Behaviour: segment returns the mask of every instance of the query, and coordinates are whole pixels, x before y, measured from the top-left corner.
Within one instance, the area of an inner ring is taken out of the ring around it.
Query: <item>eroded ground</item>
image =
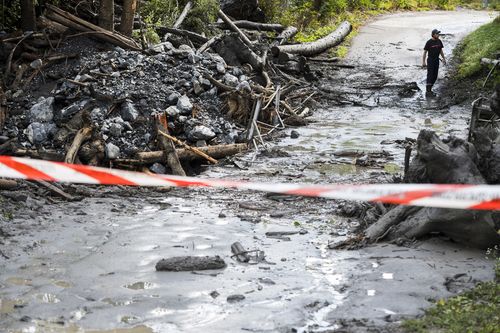
[[[344,203],[319,199],[276,196],[229,190],[193,189],[175,189],[159,191],[73,187],[74,191],[84,197],[82,201],[50,203],[42,197],[17,198],[19,209],[7,213],[1,229],[12,236],[2,238],[0,264],[0,328],[8,332],[316,332],[329,331],[359,332],[371,328],[382,331],[395,328],[402,317],[417,315],[434,300],[453,295],[479,281],[493,279],[493,262],[486,259],[483,251],[471,250],[439,238],[402,246],[382,244],[351,251],[329,249],[328,244],[346,238],[360,223],[359,219],[339,216],[337,212]],[[317,68],[325,74],[318,84],[326,103],[311,117],[312,124],[298,129],[299,139],[284,138],[274,144],[280,153],[239,156],[224,165],[211,168],[200,176],[275,182],[392,182],[402,172],[405,138],[415,138],[421,128],[432,128],[439,133],[465,137],[470,110],[468,105],[448,107],[446,101],[425,99],[420,90],[400,95],[413,81],[422,89],[426,72],[419,68],[422,45],[436,26],[446,34],[444,40],[447,54],[465,33],[493,18],[486,12],[459,11],[396,14],[379,18],[366,26],[356,38],[347,62],[357,66],[353,69],[323,65]],[[217,271],[167,273],[155,271],[154,266],[159,259],[179,255],[221,255],[228,265],[226,269]],[[247,248],[265,251],[265,260],[242,264],[231,258],[230,246],[237,240]],[[296,231],[300,233],[278,237],[265,236],[268,231]],[[238,302],[227,302],[230,295],[244,295]],[[347,149],[376,154],[346,154]]]

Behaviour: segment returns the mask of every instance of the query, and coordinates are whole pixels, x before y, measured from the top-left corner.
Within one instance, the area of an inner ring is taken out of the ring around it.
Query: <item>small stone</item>
[[[180,94],[176,92],[172,92],[167,98],[167,103],[170,105],[176,105],[180,96],[181,96]]]
[[[216,135],[211,129],[205,126],[201,125],[197,126],[196,126],[188,133],[188,137],[190,141],[206,140],[210,140],[214,138]]]
[[[236,89],[241,92],[246,92],[250,93],[252,90],[250,85],[248,81],[243,81],[237,85]]]
[[[30,63],[30,67],[34,69],[40,69],[42,67],[43,63],[41,59],[37,59],[35,60]]]
[[[200,57],[195,54],[191,52],[191,53],[188,54],[188,62],[194,64],[196,64],[200,59]]]
[[[236,295],[231,295],[227,297],[227,302],[230,303],[234,303],[239,302],[245,299],[245,296],[240,294],[234,294]]]
[[[232,70],[232,74],[237,77],[238,77],[244,74],[242,70],[238,67],[234,67]]]
[[[40,144],[44,142],[48,139],[49,130],[46,124],[38,122],[33,122],[28,126],[24,132],[28,138],[29,141],[33,144]]]
[[[195,146],[198,147],[206,147],[207,145],[206,141],[204,140],[198,140],[197,142],[196,140]]]
[[[77,102],[70,105],[62,109],[60,112],[62,118],[68,118],[72,116],[82,110],[89,101],[90,100],[83,100],[78,102]]]
[[[176,106],[169,106],[166,110],[167,115],[171,117],[175,117],[180,114],[180,112],[177,108]]]
[[[268,278],[258,278],[259,282],[265,284],[270,285],[274,285],[276,284],[272,279]]]
[[[199,81],[204,89],[207,89],[205,90],[211,89],[212,85],[210,81],[208,79],[202,78],[200,79],[199,80]]]
[[[220,218],[225,218],[226,216],[226,214],[222,212],[220,212],[218,216]]]
[[[105,148],[105,152],[106,156],[109,160],[117,159],[119,156],[120,152],[120,148],[115,145],[112,143],[107,143]]]
[[[230,86],[235,87],[239,84],[239,82],[238,78],[228,73],[224,75],[223,79],[224,83]]]
[[[0,136],[0,144],[2,144],[9,140],[9,137],[5,136]]]
[[[193,89],[195,94],[198,95],[199,95],[204,92],[204,90],[200,82],[198,81],[194,81],[193,84]]]
[[[112,123],[109,127],[109,132],[112,136],[116,137],[120,137],[122,133],[123,129],[123,127],[121,124],[117,123]]]
[[[148,169],[152,172],[158,174],[166,174],[167,172],[167,170],[165,166],[159,163],[155,163]]]
[[[183,114],[190,114],[192,111],[193,106],[189,99],[189,97],[185,95],[182,95],[178,100],[176,105],[178,110]]]
[[[120,76],[120,72],[112,72],[110,76],[114,78],[119,78]]]
[[[216,298],[220,295],[217,291],[212,291],[210,294],[211,297],[215,299]]]
[[[216,69],[218,73],[223,74],[227,73],[226,72],[226,69],[224,64],[222,63],[217,63],[216,65]]]
[[[138,118],[139,114],[139,112],[135,107],[131,100],[126,99],[122,104],[121,107],[121,115],[124,120],[129,121],[134,121]]]
[[[47,122],[52,121],[54,114],[54,101],[55,101],[54,97],[43,98],[43,97],[38,100],[36,104],[31,107],[29,113],[31,122]]]
[[[294,130],[292,130],[290,134],[290,137],[293,139],[295,139],[299,137],[300,136],[298,131]]]

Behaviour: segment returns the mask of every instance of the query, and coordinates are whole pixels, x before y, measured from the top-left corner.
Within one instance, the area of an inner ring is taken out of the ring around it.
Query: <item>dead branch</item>
[[[241,39],[247,46],[251,48],[253,45],[252,43],[244,33],[227,17],[219,8],[218,15],[230,28],[232,30],[238,34]]]
[[[66,163],[70,163],[70,164],[74,163],[75,159],[82,144],[91,138],[92,132],[92,128],[90,127],[84,127],[77,132],[71,145],[66,154],[64,161]]]
[[[239,144],[219,145],[203,147],[198,148],[199,150],[215,159],[219,159],[239,153],[247,150],[247,144]],[[143,164],[150,164],[164,161],[165,151],[154,151],[152,152],[138,152],[135,157]],[[180,160],[187,161],[197,160],[200,159],[200,156],[188,150],[184,149],[177,149],[177,154]]]
[[[158,133],[163,136],[171,140],[175,143],[192,152],[214,164],[218,164],[218,161],[203,152],[202,151],[195,147],[190,146],[184,142],[183,142],[178,139],[163,132],[159,130]]]

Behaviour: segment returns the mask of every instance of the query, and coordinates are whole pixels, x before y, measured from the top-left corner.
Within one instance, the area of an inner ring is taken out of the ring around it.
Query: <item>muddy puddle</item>
[[[471,250],[437,239],[404,247],[382,244],[353,251],[329,250],[329,242],[345,239],[359,224],[357,220],[336,215],[336,202],[321,199],[275,196],[252,192],[203,189],[173,189],[163,193],[137,193],[129,197],[86,198],[82,201],[44,206],[35,216],[37,228],[2,246],[11,259],[0,258],[0,330],[8,332],[118,332],[122,333],[167,332],[311,332],[334,331],[344,326],[373,325],[380,327],[420,313],[434,300],[454,294],[444,283],[460,275],[463,288],[471,287],[474,282],[493,278],[493,263],[485,258],[482,251]],[[421,91],[402,102],[387,106],[323,106],[312,116],[310,125],[297,129],[299,138],[283,138],[275,146],[289,156],[267,157],[251,153],[225,165],[210,168],[203,176],[274,182],[353,183],[390,181],[402,171],[405,152],[401,140],[416,137],[421,128],[432,128],[440,134],[453,134],[464,137],[470,111],[466,105],[432,110]],[[368,63],[376,60],[387,78],[420,82],[426,73],[416,68],[404,72],[394,67],[419,61],[421,45],[436,22],[432,15],[439,15],[440,30],[453,32],[447,52],[465,32],[492,18],[487,12],[461,12],[396,14],[373,21],[356,38],[348,60]],[[155,272],[155,265],[160,259],[175,256],[209,256],[220,255],[228,265],[225,269],[199,272]],[[231,257],[231,244],[238,241],[248,250],[263,250],[266,259],[241,264]],[[398,61],[394,60],[399,49],[392,47],[395,39],[407,53]],[[392,38],[380,38],[372,33],[381,29],[393,33]],[[371,164],[356,163],[367,155],[375,161]],[[286,232],[282,237],[267,237],[266,232]],[[15,211],[12,223],[23,223]],[[27,251],[17,244],[33,244]],[[334,75],[352,75],[345,70]],[[390,95],[386,90],[377,94]]]

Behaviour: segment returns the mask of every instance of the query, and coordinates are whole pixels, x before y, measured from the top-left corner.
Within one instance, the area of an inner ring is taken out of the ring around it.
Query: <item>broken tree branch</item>
[[[188,1],[185,6],[179,17],[177,19],[173,26],[174,29],[177,29],[182,23],[193,6],[192,2],[190,1]]]
[[[73,164],[80,148],[82,144],[91,138],[92,132],[92,128],[90,127],[84,127],[77,132],[71,145],[67,152],[66,156],[65,157],[64,162],[67,163]]]
[[[227,17],[222,10],[219,9],[218,14],[218,15],[231,29],[232,30],[238,34],[241,39],[248,47],[253,47],[252,43],[244,33]]]
[[[163,136],[171,140],[175,143],[205,159],[214,164],[218,164],[218,161],[203,152],[202,151],[195,147],[190,146],[184,142],[183,142],[178,139],[163,132],[159,130],[158,129],[158,133]]]

